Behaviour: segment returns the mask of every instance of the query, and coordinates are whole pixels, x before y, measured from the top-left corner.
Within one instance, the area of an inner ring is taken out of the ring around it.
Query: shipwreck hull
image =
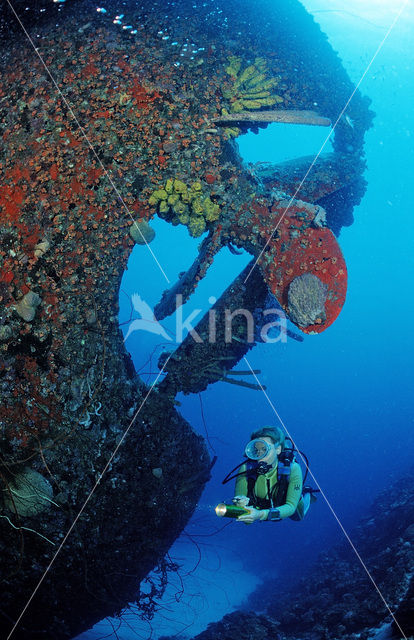
[[[12,40],[2,60],[0,106],[0,295],[1,557],[2,595],[0,621],[1,635],[19,638],[70,638],[139,597],[139,582],[159,563],[190,517],[209,474],[210,461],[203,441],[175,410],[170,391],[146,388],[135,374],[118,326],[118,295],[121,277],[135,242],[130,233],[133,222],[149,221],[156,214],[188,226],[193,236],[203,226],[223,242],[260,250],[257,229],[248,239],[237,219],[238,212],[246,212],[246,203],[265,197],[261,186],[237,156],[237,145],[223,127],[215,127],[214,120],[235,101],[235,81],[226,70],[232,57],[240,58],[242,70],[259,56],[268,82],[277,76],[278,108],[310,111],[316,101],[320,115],[334,122],[354,88],[323,35],[298,2],[279,1],[276,14],[271,3],[263,3],[260,39],[251,25],[257,19],[251,3],[227,2],[221,13],[179,1],[168,7],[144,2],[141,10],[132,9],[128,19],[135,33],[114,25],[109,3],[105,14],[80,1],[64,9],[56,28],[56,7],[36,19],[36,54],[9,9],[2,17],[3,33],[9,22]],[[149,200],[169,179],[196,186],[210,203],[194,227],[153,206]],[[346,154],[359,167],[364,133],[373,119],[365,100],[357,93],[349,108],[356,127],[340,122],[335,132],[334,151]],[[24,3],[13,2],[16,12],[23,14]],[[336,211],[336,234],[344,222]],[[21,18],[33,37],[28,16]],[[191,462],[198,460],[196,477]],[[26,481],[24,504],[21,496]]]

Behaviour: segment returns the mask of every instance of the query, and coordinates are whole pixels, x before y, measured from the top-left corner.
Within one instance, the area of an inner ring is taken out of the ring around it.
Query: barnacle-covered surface
[[[355,205],[359,204],[364,193],[366,184],[363,176],[364,164],[362,159],[358,158],[353,154],[340,153],[336,152],[322,155],[316,160],[311,155],[274,165],[267,163],[260,163],[251,166],[251,170],[257,178],[261,180],[267,189],[282,190],[293,196],[299,188],[301,199],[320,205],[326,212],[326,223],[335,235],[339,235],[342,226],[349,226],[353,221],[353,209]],[[308,170],[313,163],[312,170]]]
[[[266,321],[261,315],[266,307],[268,290],[258,270],[253,270],[250,282],[244,283],[252,267],[250,263],[233,282],[197,325],[194,335],[189,334],[174,353],[170,354],[164,368],[167,375],[160,385],[160,389],[173,398],[179,390],[186,394],[197,393],[206,389],[209,384],[225,379],[228,373],[258,341],[257,328]],[[245,311],[253,319],[256,312],[255,324],[246,322]],[[160,361],[161,367],[167,354]],[[187,366],[191,361],[192,367]]]
[[[261,3],[260,29],[251,29],[258,15],[255,3],[231,0],[220,6],[211,1],[196,4],[180,0],[173,3],[144,2],[128,8],[128,30],[113,22],[113,3],[106,3],[107,13],[96,13],[96,7],[78,0],[56,16],[56,6],[31,28],[25,3],[13,2],[36,45],[35,52],[7,6],[2,17],[3,34],[9,23],[11,36],[2,55],[0,91],[0,404],[2,493],[1,560],[7,595],[1,601],[2,631],[11,628],[62,540],[63,547],[15,631],[13,637],[70,637],[136,598],[139,581],[157,564],[190,516],[209,473],[209,460],[203,443],[172,406],[171,396],[157,389],[151,393],[135,376],[118,327],[118,294],[121,277],[134,243],[131,225],[149,221],[156,211],[149,201],[153,193],[174,178],[186,185],[200,184],[207,198],[200,218],[214,239],[214,246],[196,272],[200,278],[219,247],[230,242],[259,256],[283,211],[288,189],[269,190],[243,165],[224,128],[215,126],[235,82],[226,70],[232,55],[238,57],[244,70],[258,58],[265,61],[266,81],[276,77],[280,109],[316,110],[334,122],[353,89],[335,53],[299,3],[289,1]],[[285,221],[258,263],[267,285],[285,307],[288,284],[311,264],[328,287],[326,327],[335,319],[345,299],[346,275],[339,247],[329,227],[320,228],[320,207],[296,199]],[[353,181],[359,178],[363,136],[373,117],[358,92],[348,110],[355,126],[339,121],[333,147],[355,159]],[[12,500],[19,476],[29,468],[43,475],[54,489],[49,507],[32,516],[23,516]],[[67,540],[65,535],[95,484],[99,483]],[[113,460],[109,460],[136,412],[144,405]],[[190,463],[196,459],[200,472],[194,480]],[[309,332],[326,328],[311,324]]]

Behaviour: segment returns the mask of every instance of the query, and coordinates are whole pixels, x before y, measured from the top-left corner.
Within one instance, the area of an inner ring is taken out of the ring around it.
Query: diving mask
[[[257,438],[250,441],[247,445],[245,449],[245,454],[249,459],[258,461],[266,457],[269,453],[274,445],[271,444],[260,438]]]

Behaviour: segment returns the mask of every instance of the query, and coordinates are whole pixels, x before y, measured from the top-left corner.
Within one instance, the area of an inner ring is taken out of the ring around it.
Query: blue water
[[[365,74],[360,91],[371,98],[376,117],[373,128],[366,134],[367,192],[354,212],[355,224],[342,230],[339,240],[349,271],[347,303],[336,322],[323,334],[305,337],[305,342],[257,346],[246,356],[253,368],[261,370],[260,381],[267,386],[267,394],[295,442],[310,458],[311,470],[340,522],[347,531],[358,522],[375,496],[410,466],[413,452],[412,328],[413,225],[412,218],[414,157],[412,107],[414,100],[414,9],[409,6],[391,32],[369,70],[365,71],[403,2],[377,0],[358,1],[304,0],[303,4],[316,18],[355,84]],[[231,497],[232,487],[220,485],[225,473],[239,462],[252,430],[263,424],[279,424],[274,412],[263,393],[216,383],[200,396],[180,397],[180,411],[198,433],[207,433],[218,459],[188,531],[200,546],[202,561],[191,575],[184,577],[185,591],[177,598],[181,586],[173,581],[159,616],[152,621],[153,637],[180,632],[189,638],[238,605],[263,576],[279,577],[288,569],[295,575],[321,551],[344,535],[326,500],[320,496],[303,523],[288,522],[246,526],[235,522],[211,536],[223,523],[214,514],[213,505]],[[326,132],[273,125],[266,130],[239,138],[240,150],[246,162],[275,161],[318,152]],[[188,237],[187,230],[156,221],[157,238],[151,245],[171,283],[192,263],[199,242]],[[168,284],[145,247],[135,247],[121,289],[129,295],[137,291],[151,306],[155,304]],[[209,308],[209,296],[218,297],[250,259],[247,255],[237,257],[223,250],[184,311]],[[136,332],[125,343],[148,383],[154,379],[160,339]],[[186,572],[197,564],[198,551],[184,534],[171,551]],[[118,632],[119,638],[147,637],[149,627],[134,616],[127,618],[135,633],[123,625]],[[126,294],[121,292],[121,323],[129,318],[129,303]],[[81,637],[93,639],[111,629],[103,622],[97,630]],[[139,274],[144,271],[152,276],[142,286]],[[162,323],[174,333],[174,318]]]

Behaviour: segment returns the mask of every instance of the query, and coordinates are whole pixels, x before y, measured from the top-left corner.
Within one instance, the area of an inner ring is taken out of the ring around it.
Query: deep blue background
[[[267,387],[268,395],[297,445],[309,455],[313,474],[346,530],[357,522],[378,492],[403,474],[411,463],[413,450],[412,327],[414,308],[412,293],[413,257],[413,171],[414,165],[412,107],[414,100],[413,10],[411,6],[396,25],[362,82],[361,91],[372,98],[376,119],[366,138],[368,192],[354,214],[356,223],[342,231],[339,240],[350,272],[346,305],[335,324],[319,336],[306,336],[303,344],[290,340],[287,345],[259,345],[246,356],[253,367],[261,370],[260,379]],[[235,522],[213,537],[205,537],[224,524],[214,516],[213,505],[232,496],[232,487],[222,488],[221,478],[240,460],[251,431],[263,424],[279,423],[263,393],[217,383],[201,395],[205,424],[202,419],[199,396],[181,397],[181,412],[200,434],[206,431],[219,458],[188,531],[200,545],[204,560],[193,576],[200,581],[188,587],[179,603],[175,602],[173,589],[168,601],[168,621],[161,627],[161,617],[153,620],[154,634],[178,632],[185,623],[199,617],[199,624],[186,631],[191,637],[207,623],[232,608],[255,583],[254,575],[280,577],[284,571],[297,576],[303,566],[331,543],[344,535],[322,496],[302,523],[260,523],[248,527]],[[306,0],[302,3],[313,13],[342,59],[354,83],[359,81],[403,2]],[[239,139],[241,152],[247,162],[279,160],[318,152],[327,131],[274,124],[257,136],[251,134]],[[171,228],[161,221],[154,222],[158,236],[151,246],[171,282],[193,262],[199,241],[190,239],[185,228]],[[167,283],[145,247],[135,247],[121,289],[128,294],[138,293],[151,305],[157,303]],[[218,296],[249,260],[249,256],[236,257],[223,250],[186,309],[208,308],[208,296]],[[126,342],[137,368],[145,372],[155,371],[159,349],[149,363],[145,364],[154,347],[160,342],[157,337],[135,332]],[[194,547],[184,535],[171,552],[188,569],[197,556]],[[121,292],[121,323],[129,317],[128,297]],[[214,570],[210,581],[204,575],[209,568]],[[163,324],[174,331],[171,319]]]

